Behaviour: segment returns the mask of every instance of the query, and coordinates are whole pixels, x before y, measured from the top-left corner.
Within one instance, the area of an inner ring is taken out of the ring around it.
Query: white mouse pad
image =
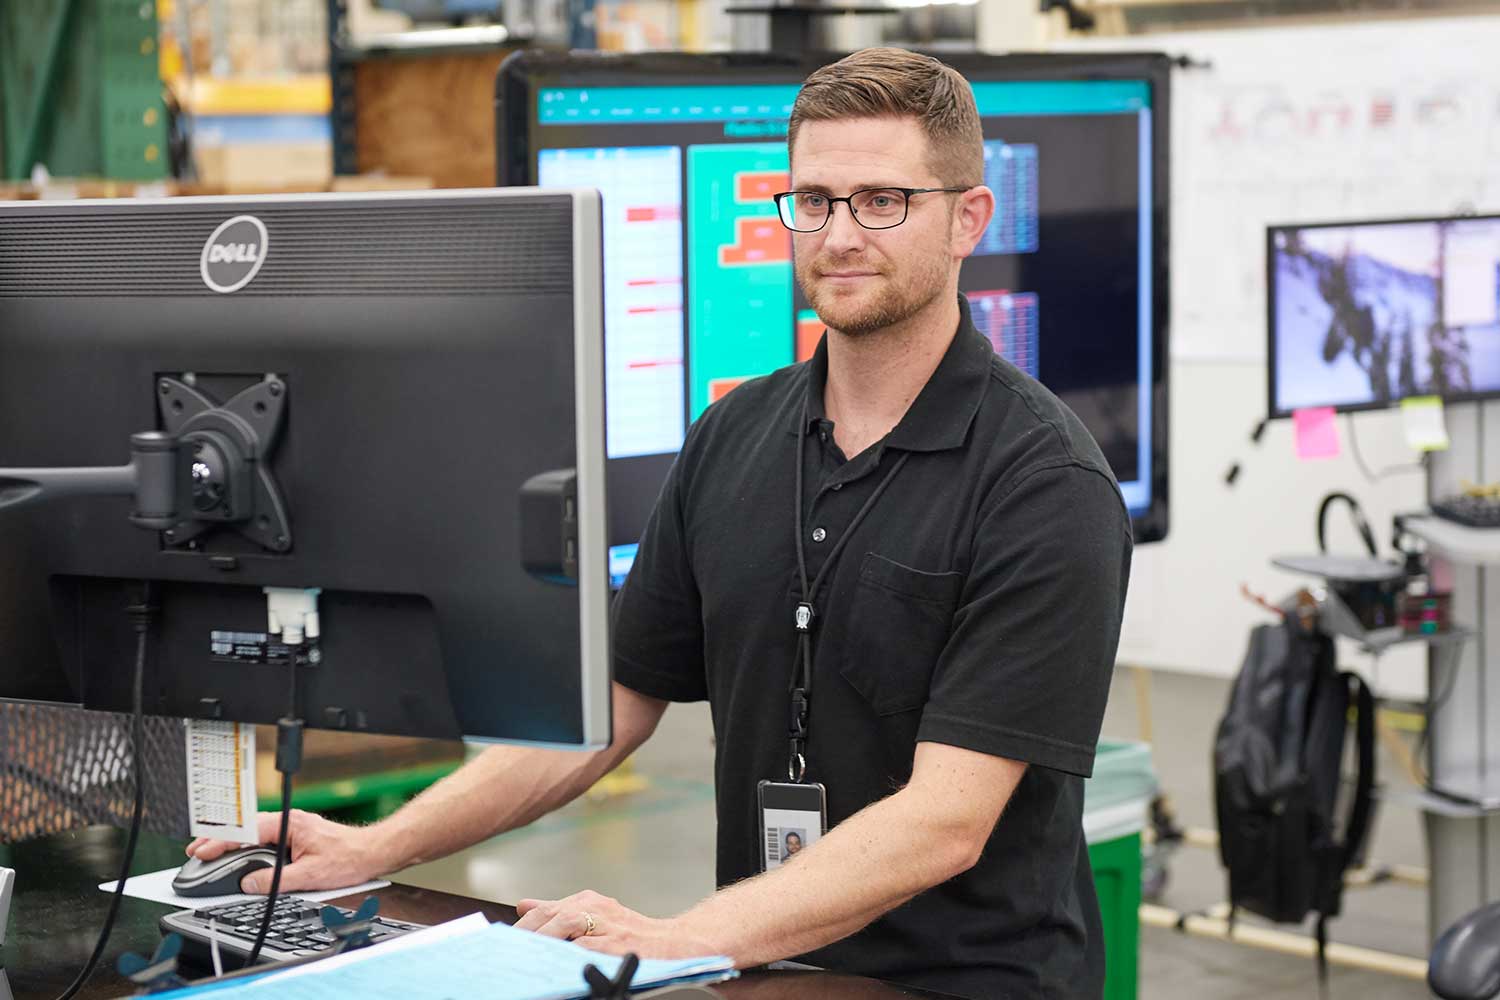
[[[124,894],[133,897],[193,909],[265,897],[240,893],[205,897],[188,897],[179,895],[172,890],[171,883],[179,869],[171,868],[156,872],[132,877],[126,880]],[[391,883],[386,880],[377,880],[346,888],[313,892],[301,891],[282,894],[319,902],[357,893],[370,892],[387,886]],[[113,881],[98,885],[100,890],[113,892],[117,883]]]

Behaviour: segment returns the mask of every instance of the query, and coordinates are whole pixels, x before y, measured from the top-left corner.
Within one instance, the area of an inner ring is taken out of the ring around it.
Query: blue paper
[[[215,1000],[256,1000],[273,995],[279,1000],[326,1000],[350,998],[361,1000],[407,1000],[424,997],[458,1000],[481,993],[487,1000],[569,1000],[589,995],[582,968],[591,963],[613,979],[623,960],[589,951],[577,945],[496,924],[471,934],[435,941],[431,945],[401,949],[385,955],[373,950],[368,959],[322,972],[291,976],[268,975],[237,984],[211,984],[169,994],[173,998],[212,994]],[[684,960],[643,960],[631,986],[637,989],[704,977],[727,978],[735,974],[729,958],[715,957]]]

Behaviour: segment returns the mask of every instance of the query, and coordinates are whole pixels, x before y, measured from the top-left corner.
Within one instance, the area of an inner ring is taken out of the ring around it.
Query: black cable
[[[262,921],[245,967],[253,966],[258,960],[275,913],[275,905],[279,896],[281,876],[289,849],[288,837],[293,775],[300,766],[302,722],[300,718],[298,690],[298,647],[293,647],[288,654],[288,716],[279,721],[277,742],[276,767],[283,774],[282,783],[279,831],[277,840],[276,857]]]
[[[148,582],[144,589],[141,603],[130,608],[130,618],[137,635],[137,650],[132,690],[132,751],[135,782],[132,817],[122,862],[105,921],[92,953],[84,967],[70,985],[59,996],[58,1000],[71,1000],[86,983],[97,967],[110,939],[124,893],[125,884],[130,874],[142,821],[145,783],[143,687],[150,628],[156,617],[157,609],[153,604],[152,586]]]
[[[1335,491],[1326,495],[1321,501],[1316,518],[1318,547],[1320,553],[1327,553],[1326,534],[1326,519],[1329,511],[1335,502],[1343,502],[1347,507],[1356,528],[1371,558],[1378,558],[1378,548],[1372,531],[1357,500],[1347,493]]]
[[[288,841],[293,775],[301,756],[300,747],[301,722],[299,712],[297,661],[298,649],[294,646],[288,656],[289,686],[288,716],[278,724],[277,767],[283,772],[282,779],[279,830],[271,884],[267,893],[265,911],[251,950],[245,964],[247,968],[255,965],[259,958],[275,913],[282,873],[289,847]],[[286,742],[293,737],[292,729],[297,743],[295,754],[289,753]],[[296,762],[288,766],[289,758]]]
[[[273,870],[272,881],[267,895],[265,911],[252,948],[245,963],[246,968],[255,965],[258,960],[274,915],[274,908],[278,896],[287,847],[292,786],[292,776],[286,773],[282,778],[281,807],[280,824],[277,845],[276,861]]]

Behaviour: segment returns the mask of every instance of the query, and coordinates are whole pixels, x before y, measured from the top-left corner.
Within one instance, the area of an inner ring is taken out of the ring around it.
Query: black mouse
[[[1464,916],[1443,932],[1432,947],[1427,984],[1437,996],[1449,1000],[1488,1000],[1500,994],[1500,903],[1492,903]]]
[[[240,882],[244,876],[258,870],[274,866],[276,855],[275,846],[253,846],[229,851],[209,862],[190,857],[172,880],[172,890],[179,895],[192,898],[217,896],[241,893]]]

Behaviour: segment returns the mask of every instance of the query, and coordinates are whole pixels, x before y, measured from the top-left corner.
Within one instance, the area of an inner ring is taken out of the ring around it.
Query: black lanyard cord
[[[851,537],[910,456],[909,451],[901,454],[856,514],[831,551],[816,575],[809,584],[805,555],[804,530],[804,469],[808,418],[807,403],[804,399],[796,452],[795,489],[795,541],[802,600],[795,610],[794,624],[798,637],[798,647],[791,675],[790,753],[788,770],[790,781],[801,782],[805,773],[805,750],[808,734],[808,716],[814,674],[811,638],[817,615],[813,601],[830,570],[835,564]]]

